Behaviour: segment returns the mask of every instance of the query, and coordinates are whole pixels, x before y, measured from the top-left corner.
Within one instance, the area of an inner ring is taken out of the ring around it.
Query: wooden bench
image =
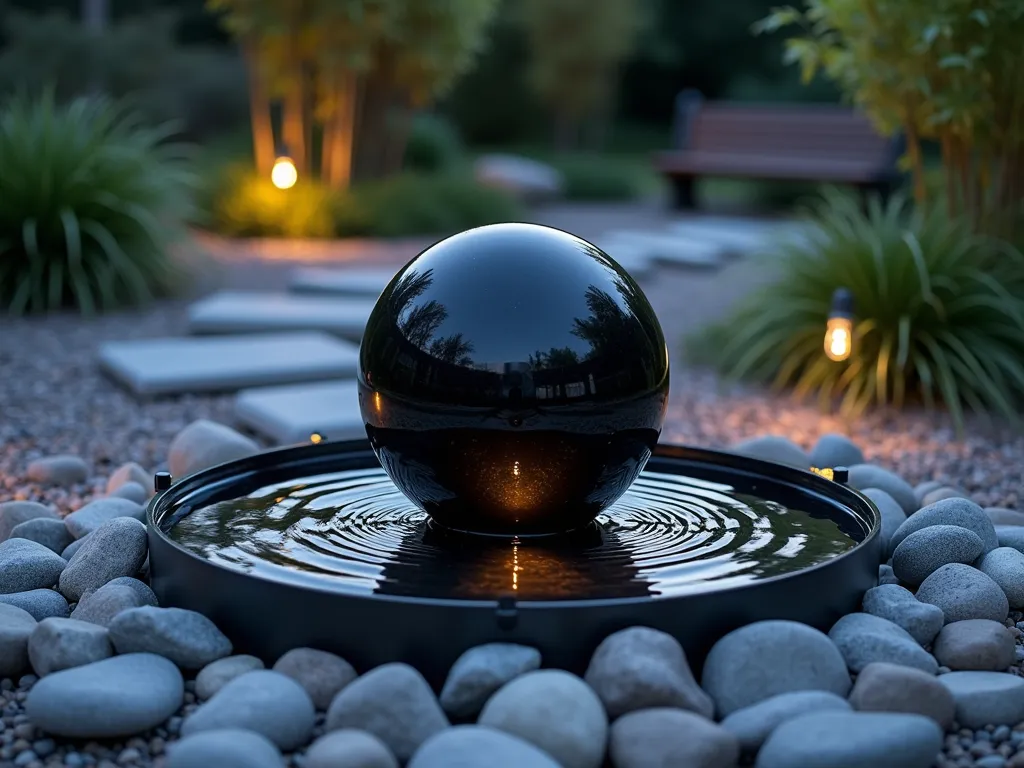
[[[902,137],[892,139],[881,136],[867,118],[857,111],[836,105],[751,104],[730,102],[708,102],[696,91],[686,90],[677,97],[672,150],[657,154],[655,167],[673,183],[675,207],[695,207],[694,181],[702,177],[829,183],[854,186],[864,193],[876,191],[885,196],[902,180],[896,164],[905,147]]]

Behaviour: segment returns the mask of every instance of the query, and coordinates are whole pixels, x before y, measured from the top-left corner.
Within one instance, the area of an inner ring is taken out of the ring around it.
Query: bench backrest
[[[677,148],[731,154],[771,155],[779,157],[815,157],[876,162],[881,166],[892,166],[898,153],[892,139],[881,136],[866,117],[855,110],[835,105],[752,104],[731,102],[707,102],[689,92],[680,95],[677,120]]]

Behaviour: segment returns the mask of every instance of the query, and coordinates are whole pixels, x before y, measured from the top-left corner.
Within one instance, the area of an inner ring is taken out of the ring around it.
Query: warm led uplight
[[[325,440],[325,436],[318,432],[315,432],[310,435],[310,442],[313,444],[319,444]]]
[[[831,309],[827,323],[824,341],[824,349],[826,354],[831,360],[840,361],[848,359],[852,351],[853,339],[853,297],[847,289],[839,288],[833,293]]]
[[[518,461],[515,461],[513,465],[513,475],[517,477],[521,475],[520,465]]]
[[[296,167],[293,161],[287,156],[277,157],[271,172],[271,180],[275,187],[283,190],[291,188],[296,184],[298,176]]]

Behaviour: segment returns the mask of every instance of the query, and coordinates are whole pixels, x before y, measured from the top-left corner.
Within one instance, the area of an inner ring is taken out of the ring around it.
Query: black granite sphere
[[[669,388],[669,361],[663,332],[650,304],[634,280],[606,254],[592,244],[560,230],[529,224],[500,224],[466,231],[431,246],[402,268],[381,295],[367,322],[359,357],[359,403],[369,439],[383,467],[402,491],[441,525],[461,531],[520,536],[556,533],[583,527],[629,488],[648,460],[662,429]]]

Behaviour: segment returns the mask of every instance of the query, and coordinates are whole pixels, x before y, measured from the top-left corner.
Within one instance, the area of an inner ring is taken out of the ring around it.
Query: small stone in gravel
[[[600,698],[611,720],[634,710],[658,707],[675,707],[693,711],[709,719],[714,714],[714,703],[696,682],[683,649],[679,642],[669,634],[646,627],[632,627],[612,634],[603,640],[596,650],[585,674],[585,680]]]
[[[890,621],[868,613],[853,613],[840,618],[829,631],[829,637],[839,649],[852,672],[859,672],[872,662],[887,662],[912,667],[933,675],[938,672],[938,664],[933,656],[925,651],[907,631]]]
[[[139,579],[131,576],[124,576],[115,578],[108,582],[109,585],[122,586],[129,588],[135,593],[139,601],[140,606],[145,605],[154,606],[158,606],[158,600],[155,594],[148,585]]]
[[[878,585],[899,585],[899,580],[895,575],[891,566],[882,563],[879,567]]]
[[[0,593],[8,594],[52,587],[56,584],[67,563],[61,556],[39,543],[25,539],[10,538],[0,544]]]
[[[380,739],[402,763],[406,762],[427,739],[448,727],[448,721],[429,685],[420,673],[409,665],[401,663],[388,663],[373,669],[346,686],[334,699],[327,712],[326,727],[328,731],[343,729],[365,730]]]
[[[984,545],[979,536],[972,531],[956,525],[940,525],[930,525],[910,534],[896,547],[892,557],[892,565],[895,575],[904,583],[916,586],[941,566],[951,563],[971,564],[981,555]]]
[[[918,508],[917,500],[912,487],[896,474],[880,467],[865,463],[850,466],[849,485],[858,490],[876,488],[889,494],[902,508],[906,515],[914,513]]]
[[[197,670],[218,659],[231,655],[232,644],[208,618],[196,612],[183,609],[145,606],[120,612],[109,624],[111,640],[118,653],[130,653],[143,652],[154,653],[169,659],[184,669]]]
[[[136,593],[129,587],[107,583],[96,590],[87,592],[83,595],[72,614],[70,618],[107,628],[115,616],[124,611],[134,608],[140,607],[141,603]]]
[[[1014,525],[998,525],[996,528],[996,533],[999,546],[1004,547],[1009,547],[1024,553],[1024,526]]]
[[[344,729],[329,733],[314,741],[304,755],[303,768],[398,768],[398,762],[383,742],[368,732]],[[488,766],[495,766],[494,762],[488,760]],[[533,765],[527,761],[521,765]],[[497,764],[501,765],[500,759]]]
[[[259,452],[259,447],[254,441],[225,425],[204,419],[200,419],[191,423],[175,436],[170,445],[168,460],[169,471],[177,480],[219,464],[253,455]]]
[[[178,668],[169,661],[153,654],[128,654],[57,672],[43,678],[32,687],[25,702],[25,710],[31,722],[44,731],[54,735],[72,738],[109,738],[133,735],[160,725],[181,706],[184,698],[184,681]]]
[[[51,617],[67,618],[70,612],[68,603],[60,593],[51,589],[36,589],[27,591],[0,595],[0,603],[4,603],[18,607],[28,612],[38,621]]]
[[[109,498],[116,498],[125,499],[144,506],[148,500],[149,496],[145,487],[135,482],[127,482],[109,494]]]
[[[1010,609],[1017,610],[1024,608],[1024,554],[1010,547],[998,547],[982,557],[975,565],[982,572],[988,576],[999,585],[1007,597]]]
[[[25,474],[26,478],[32,482],[47,485],[70,486],[85,482],[89,477],[90,471],[88,465],[79,457],[72,455],[57,455],[34,460],[27,466]]]
[[[922,497],[922,507],[930,505],[942,500],[950,498],[970,498],[968,494],[961,489],[945,486],[941,486],[931,490]]]
[[[984,510],[995,526],[1024,526],[1024,512],[1016,510],[1000,507],[987,507]]]
[[[831,768],[876,768],[880,766],[898,766],[902,768],[930,768],[942,747],[943,733],[933,720],[919,715],[899,713],[825,712],[806,715],[787,721],[771,734],[759,753],[756,764],[757,768],[808,768],[812,766],[827,766]]]
[[[197,733],[174,743],[168,751],[165,768],[261,768],[281,768],[283,761],[281,753],[275,745],[265,737],[255,732],[238,728],[227,728]]]
[[[914,493],[919,507],[924,506],[922,502],[925,496],[932,491],[944,486],[940,481],[930,480],[918,484],[914,488]]]
[[[88,534],[80,539],[75,540],[70,544],[61,552],[61,556],[67,561],[70,562],[74,557],[77,552],[81,549],[84,544],[90,537]]]
[[[28,644],[29,659],[36,674],[42,677],[61,670],[82,666],[111,657],[113,653],[106,628],[73,619],[49,618],[39,623],[30,636]]]
[[[236,655],[219,659],[208,664],[197,674],[195,682],[195,692],[198,699],[204,701],[212,697],[230,681],[248,672],[264,669],[264,664],[259,658],[248,655]]]
[[[496,728],[528,741],[554,757],[565,768],[598,768],[603,762],[608,733],[608,720],[601,700],[583,680],[565,671],[552,669],[534,671],[521,676],[504,686],[487,701],[478,719],[479,724]]]
[[[137,520],[125,516],[107,521],[91,535],[89,540],[68,564],[60,578],[60,591],[71,601],[80,599],[86,591],[97,589],[113,579],[136,574],[147,556],[148,540],[145,526]]]
[[[535,649],[527,646],[508,643],[490,643],[471,648],[459,656],[449,672],[439,698],[441,706],[449,716],[456,718],[472,718],[479,713],[487,699],[504,684],[521,675],[539,668],[541,663],[541,654]]]
[[[94,500],[64,518],[65,524],[73,537],[79,539],[96,530],[109,521],[120,518],[130,518],[142,523],[145,518],[145,508],[135,502],[121,498],[107,497]]]
[[[198,707],[182,724],[181,731],[183,737],[204,731],[228,728],[240,728],[253,731],[266,737],[284,751],[290,751],[308,743],[315,725],[315,709],[306,691],[296,682],[287,676],[269,670],[254,670],[237,677],[226,684],[210,699]]]
[[[147,491],[153,487],[153,474],[148,472],[136,462],[128,462],[118,467],[109,477],[106,487],[106,494],[111,495],[128,483],[135,483]],[[146,498],[153,494],[147,492]]]
[[[916,594],[918,601],[935,605],[942,609],[946,623],[971,619],[987,619],[1002,622],[1007,618],[1009,607],[1006,596],[997,583],[979,570],[965,564],[953,563],[940,567],[921,584]]]
[[[51,508],[36,502],[19,500],[0,503],[0,542],[7,540],[11,535],[13,528],[20,524],[29,520],[41,518],[60,519],[60,515]]]
[[[906,515],[899,503],[890,495],[884,491],[876,488],[866,488],[860,492],[872,501],[878,509],[881,517],[881,528],[880,533],[881,549],[880,556],[882,560],[887,560],[890,552],[889,543],[894,533],[906,521]]]
[[[983,619],[971,619],[947,624],[939,633],[934,642],[933,653],[939,663],[952,670],[1004,671],[1014,662],[1015,652],[1015,636],[1000,622]]]
[[[652,708],[632,712],[620,717],[611,727],[609,749],[612,763],[618,768],[647,768],[651,766],[686,766],[690,768],[734,768],[741,752],[739,741],[731,732],[707,719],[691,712],[670,708]]]
[[[852,683],[843,656],[835,645],[824,633],[798,622],[773,620],[752,623],[727,634],[713,646],[706,659],[702,676],[702,687],[712,698],[721,717],[781,693],[804,690],[822,690],[846,697]]]
[[[851,439],[844,435],[835,433],[828,433],[821,436],[810,453],[810,462],[811,466],[822,468],[847,467],[865,463],[865,458],[863,452]]]
[[[1024,720],[1024,678],[1011,674],[996,672],[961,671],[948,673],[937,678],[953,695],[956,705],[956,721],[963,727],[981,729],[988,725],[1016,725]]]
[[[741,749],[746,752],[756,752],[768,737],[781,723],[798,716],[811,713],[829,710],[849,711],[851,707],[847,700],[835,694],[822,691],[798,691],[777,695],[746,708],[735,711],[722,721],[721,726],[735,736],[739,741]]]
[[[909,667],[881,662],[868,664],[858,675],[848,701],[857,711],[874,712],[897,712],[922,715],[931,718],[944,730],[950,727],[954,719],[955,707],[953,696],[945,686],[934,676]]]
[[[57,554],[61,553],[73,540],[62,520],[45,517],[40,517],[20,523],[12,529],[10,538],[21,538],[30,540],[41,544]]]
[[[317,710],[326,711],[336,694],[357,677],[355,669],[344,659],[332,653],[312,648],[295,648],[282,655],[273,666],[273,670],[291,678],[300,684],[309,695]]]
[[[520,768],[560,768],[559,764],[550,756],[533,745],[516,737],[491,728],[473,725],[460,725],[440,732],[425,741],[408,764],[407,768]],[[350,768],[344,763],[337,768]],[[378,768],[371,763],[365,768]],[[324,766],[310,766],[310,768],[328,768]],[[363,768],[362,763],[350,767]],[[336,768],[332,762],[329,768]]]
[[[795,443],[787,438],[779,436],[767,435],[742,441],[728,449],[733,453],[748,457],[795,467],[806,470],[811,466],[810,459],[807,453]]]
[[[902,541],[913,533],[933,525],[949,525],[962,527],[972,531],[981,539],[986,553],[999,545],[993,524],[981,507],[968,499],[958,498],[949,498],[922,508],[908,518],[893,535],[890,544],[890,551],[894,551]]]
[[[29,638],[38,624],[32,615],[18,607],[0,602],[0,678],[16,678],[29,667],[29,662],[27,646]]]
[[[906,630],[920,645],[930,644],[944,624],[944,616],[941,609],[936,606],[918,601],[912,592],[898,585],[888,584],[866,591],[863,601],[864,612],[889,620]]]

